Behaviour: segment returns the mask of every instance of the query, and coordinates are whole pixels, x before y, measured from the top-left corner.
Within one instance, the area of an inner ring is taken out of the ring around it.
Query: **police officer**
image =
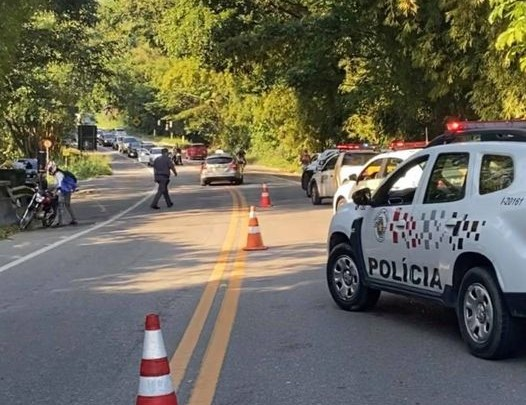
[[[163,195],[168,207],[173,206],[168,190],[168,186],[170,179],[170,171],[172,171],[175,177],[178,175],[173,162],[169,155],[167,148],[163,148],[159,157],[155,159],[153,163],[154,175],[154,180],[158,185],[158,190],[151,204],[151,209],[161,209],[158,205],[159,200]]]

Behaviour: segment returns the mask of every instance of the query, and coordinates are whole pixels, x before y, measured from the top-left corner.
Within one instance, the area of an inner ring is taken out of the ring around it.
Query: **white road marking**
[[[148,200],[155,191],[150,191],[140,200],[130,207],[102,223],[95,225],[85,230],[69,236],[55,242],[18,259],[8,263],[0,267],[0,273],[1,273],[36,257],[53,249],[66,243],[79,238],[91,232],[104,227],[116,221]]]

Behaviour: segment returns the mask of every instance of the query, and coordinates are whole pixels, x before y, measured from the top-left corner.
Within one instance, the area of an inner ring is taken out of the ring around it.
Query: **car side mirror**
[[[362,206],[372,205],[372,201],[371,190],[368,188],[364,188],[356,191],[352,194],[352,198],[353,202],[357,205]]]
[[[355,174],[351,174],[350,176],[349,174],[348,180],[351,181],[357,181],[357,175]]]

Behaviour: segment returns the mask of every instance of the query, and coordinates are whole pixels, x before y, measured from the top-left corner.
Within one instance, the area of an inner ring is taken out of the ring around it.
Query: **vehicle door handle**
[[[404,221],[399,221],[395,222],[395,227],[399,229],[404,229],[406,226],[406,222]]]

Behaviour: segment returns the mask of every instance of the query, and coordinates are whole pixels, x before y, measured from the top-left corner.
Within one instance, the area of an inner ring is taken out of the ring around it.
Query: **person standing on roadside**
[[[174,164],[172,160],[169,156],[168,150],[167,148],[163,148],[160,156],[155,159],[153,163],[154,175],[154,180],[158,185],[158,190],[151,204],[151,209],[161,209],[158,205],[159,200],[163,195],[168,208],[169,207],[173,206],[168,190],[168,186],[170,179],[170,172],[173,172],[174,176],[177,176],[177,172]]]
[[[59,169],[55,162],[50,161],[47,165],[47,172],[55,178],[55,185],[54,187],[58,197],[57,206],[58,221],[54,226],[63,226],[64,214],[65,209],[69,214],[71,219],[70,225],[75,225],[78,223],[71,207],[71,194],[77,190],[77,178],[70,172],[65,170]]]
[[[305,167],[309,165],[311,161],[311,157],[308,152],[307,149],[304,149],[300,156],[300,165],[301,163],[302,167]]]

